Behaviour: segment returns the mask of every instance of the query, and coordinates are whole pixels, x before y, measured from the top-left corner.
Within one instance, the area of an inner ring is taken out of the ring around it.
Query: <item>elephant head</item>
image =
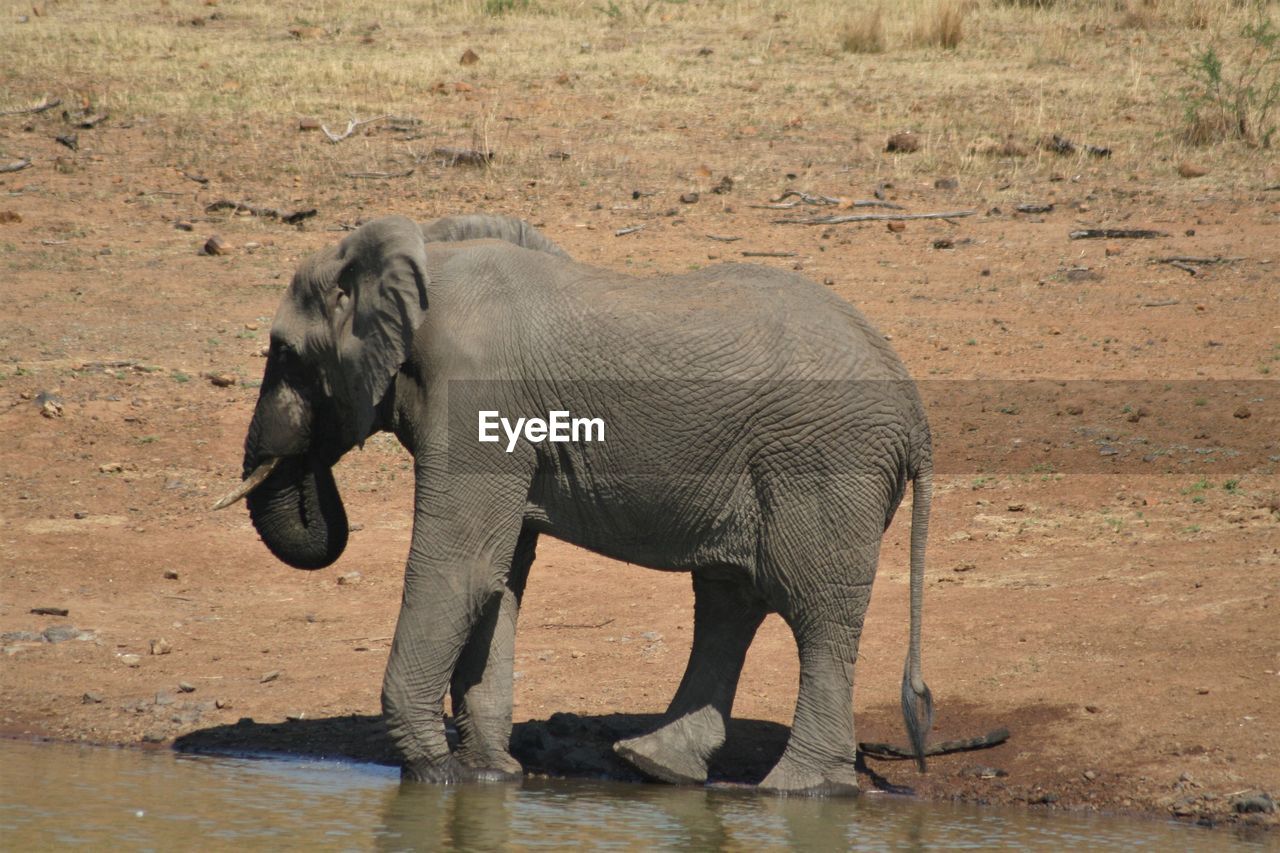
[[[245,443],[242,486],[218,504],[222,507],[245,495],[253,522],[264,543],[283,563],[313,570],[333,564],[345,548],[348,532],[346,515],[330,469],[346,451],[365,440],[376,427],[376,409],[408,354],[410,343],[427,307],[426,247],[419,225],[403,217],[385,217],[362,226],[337,245],[308,259],[299,267],[273,320],[269,353],[260,392]]]

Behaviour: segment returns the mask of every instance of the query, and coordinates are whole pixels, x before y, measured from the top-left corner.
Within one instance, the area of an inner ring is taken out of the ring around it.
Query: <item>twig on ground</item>
[[[1179,260],[1169,260],[1168,264],[1189,273],[1189,274],[1194,277],[1198,275],[1198,271],[1194,266]]]
[[[927,747],[924,751],[924,756],[934,756],[994,747],[1008,740],[1010,733],[1007,728],[1000,728],[983,735],[968,739],[947,741]],[[863,742],[858,744],[858,749],[865,757],[882,760],[912,760],[917,757],[911,749],[888,744]]]
[[[1173,306],[1180,304],[1180,300],[1176,299],[1169,299],[1165,300],[1151,301],[1142,303],[1141,307],[1148,308]]]
[[[545,629],[596,629],[607,626],[615,621],[613,617],[597,623],[545,623],[540,626]]]
[[[842,209],[876,207],[901,210],[902,206],[894,203],[878,200],[852,200],[820,195],[815,195],[795,190],[787,190],[780,195],[770,200],[769,204],[752,204],[747,206],[758,209],[793,209],[801,204],[816,206],[836,206]],[[797,201],[785,202],[787,198],[795,198]]]
[[[347,127],[343,133],[339,134],[335,134],[322,124],[320,128],[329,141],[335,144],[344,140],[349,137],[360,127],[387,119],[392,117],[388,114],[365,120],[349,120]]]
[[[709,234],[705,235],[709,239],[719,242],[729,243],[741,240],[742,238],[738,236],[724,236]]]
[[[374,171],[352,172],[341,173],[345,177],[356,178],[382,179],[407,177],[414,174],[415,170],[414,167],[396,172]]]
[[[978,212],[974,210],[955,211],[913,214],[863,214],[819,217],[805,220],[791,219],[774,220],[775,224],[792,224],[815,225],[837,224],[855,222],[916,220],[925,219],[949,219],[966,217],[974,215]]]
[[[1164,263],[1173,264],[1178,263],[1202,265],[1225,264],[1233,263],[1245,260],[1244,256],[1222,256],[1206,257],[1184,256],[1169,256],[1171,257],[1155,258],[1154,260],[1159,263]]]
[[[22,158],[22,159],[4,164],[0,164],[0,173],[8,173],[20,171],[31,166],[33,162],[28,158]]]
[[[616,236],[620,237],[640,231],[644,229],[645,225],[641,224],[641,225],[626,227],[619,229],[614,232]]]
[[[1117,229],[1105,228],[1103,229],[1083,229],[1070,232],[1069,238],[1073,240],[1082,239],[1152,239],[1171,236],[1165,232],[1146,229]]]
[[[780,251],[742,251],[741,255],[745,257],[762,257],[789,258],[798,256],[796,252]]]
[[[484,166],[490,164],[496,155],[494,151],[448,147],[435,147],[432,152],[432,156],[441,158],[444,165],[453,166]]]
[[[47,95],[41,102],[29,107],[0,111],[0,116],[5,116],[40,113],[54,108],[61,105],[62,101],[58,98],[49,98]]]
[[[223,199],[213,202],[206,206],[205,211],[210,213],[225,210],[232,210],[236,212],[246,212],[251,215],[277,219],[286,224],[295,224],[309,218],[316,216],[318,212],[316,208],[306,208],[288,211],[284,211],[274,208],[252,205],[244,202],[240,202]]]

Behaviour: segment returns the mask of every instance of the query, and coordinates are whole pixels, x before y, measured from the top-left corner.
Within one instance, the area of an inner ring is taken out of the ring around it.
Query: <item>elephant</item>
[[[402,779],[443,783],[514,778],[522,769],[510,753],[515,627],[538,538],[548,535],[612,558],[659,570],[690,572],[694,598],[693,640],[686,671],[657,730],[615,743],[616,753],[655,781],[704,784],[712,756],[722,745],[745,655],[765,615],[779,613],[796,640],[801,670],[788,746],[759,787],[784,794],[856,794],[853,667],[883,535],[912,483],[909,640],[900,698],[907,731],[921,772],[934,703],[921,674],[921,607],[932,485],[932,439],[917,388],[884,336],[855,308],[802,275],[754,265],[728,263],[678,275],[636,277],[580,264],[531,226],[512,217],[452,217],[422,226],[402,216],[372,220],[300,264],[273,320],[264,375],[244,445],[242,484],[219,505],[245,496],[252,521],[267,549],[288,565],[315,570],[337,561],[347,542],[347,518],[331,469],[344,454],[378,431],[391,431],[414,459],[414,514],[401,605],[380,697],[387,729],[402,760]],[[509,442],[485,443],[483,410],[519,414],[585,412],[603,424],[596,440],[541,441],[528,427]],[[452,751],[445,734],[445,695],[450,697],[459,740]]]

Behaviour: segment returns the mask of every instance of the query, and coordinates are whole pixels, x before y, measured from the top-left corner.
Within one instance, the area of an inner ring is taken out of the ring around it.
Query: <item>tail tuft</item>
[[[912,678],[910,657],[908,658],[904,673],[901,694],[902,711],[911,747],[914,753],[918,769],[922,773],[926,771],[925,751],[927,738],[932,726],[933,718],[933,700],[930,688],[921,680]]]

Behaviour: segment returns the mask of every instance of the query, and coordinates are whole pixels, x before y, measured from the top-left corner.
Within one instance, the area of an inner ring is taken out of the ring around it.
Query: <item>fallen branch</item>
[[[210,213],[225,210],[232,210],[238,213],[243,212],[260,217],[277,219],[286,224],[295,224],[309,218],[316,216],[318,212],[316,208],[308,208],[289,211],[282,211],[275,208],[258,206],[224,199],[213,202],[206,206],[205,211]]]
[[[1182,256],[1169,256],[1171,257],[1158,258],[1152,259],[1158,263],[1164,263],[1173,264],[1178,263],[1202,265],[1225,264],[1233,263],[1245,260],[1243,256],[1227,257],[1222,256],[1206,257]]]
[[[61,105],[61,99],[55,98],[50,99],[47,95],[44,100],[37,104],[29,107],[0,111],[0,116],[5,116],[41,113]]]
[[[814,206],[836,206],[842,209],[876,207],[901,210],[902,206],[894,203],[878,200],[860,200],[856,201],[834,197],[819,195],[813,195],[795,190],[787,190],[780,195],[770,200],[770,204],[753,204],[747,206],[758,209],[793,209],[802,203]],[[791,202],[784,201],[793,197],[798,200]]]
[[[384,115],[365,120],[349,120],[346,130],[341,134],[335,134],[322,124],[320,128],[330,142],[335,144],[344,140],[349,137],[360,127],[387,119],[392,117],[389,115]]]
[[[1079,145],[1064,137],[1055,134],[1045,141],[1043,147],[1048,150],[1061,155],[1069,155],[1075,153],[1078,148],[1082,148],[1089,154],[1096,157],[1110,157],[1112,152],[1110,148],[1087,144]]]
[[[1198,270],[1189,264],[1178,260],[1170,260],[1169,264],[1188,273],[1194,277],[1198,275]]]
[[[955,211],[913,214],[863,214],[819,217],[806,220],[788,219],[774,220],[774,224],[788,224],[819,225],[877,221],[897,221],[931,219],[949,219],[966,217],[974,215],[978,212],[974,210]]]
[[[615,236],[619,237],[638,232],[644,229],[646,225],[639,225],[621,228],[615,231]]]
[[[1107,229],[1083,229],[1070,232],[1069,238],[1073,240],[1082,239],[1152,239],[1170,236],[1167,232],[1144,229]]]
[[[355,178],[382,179],[393,178],[399,178],[411,176],[415,171],[414,167],[406,170],[395,172],[375,171],[353,172],[342,173],[344,177]]]
[[[1180,304],[1180,300],[1176,299],[1168,299],[1166,300],[1153,301],[1142,303],[1141,307],[1148,308],[1173,306]]]
[[[927,747],[924,751],[924,756],[934,756],[994,747],[1003,743],[1009,739],[1010,733],[1007,728],[1000,728],[983,735],[968,739],[947,741]],[[911,749],[881,743],[858,743],[858,750],[866,757],[881,760],[913,760],[917,757]]]
[[[736,236],[722,236],[710,234],[707,234],[706,237],[715,241],[727,243],[735,242],[740,240],[743,238]]]
[[[6,173],[17,172],[29,167],[33,164],[29,158],[24,158],[19,160],[10,162],[6,164],[0,164],[0,173]]]
[[[798,256],[796,252],[778,251],[742,251],[741,255],[745,257],[762,257],[789,258]]]

